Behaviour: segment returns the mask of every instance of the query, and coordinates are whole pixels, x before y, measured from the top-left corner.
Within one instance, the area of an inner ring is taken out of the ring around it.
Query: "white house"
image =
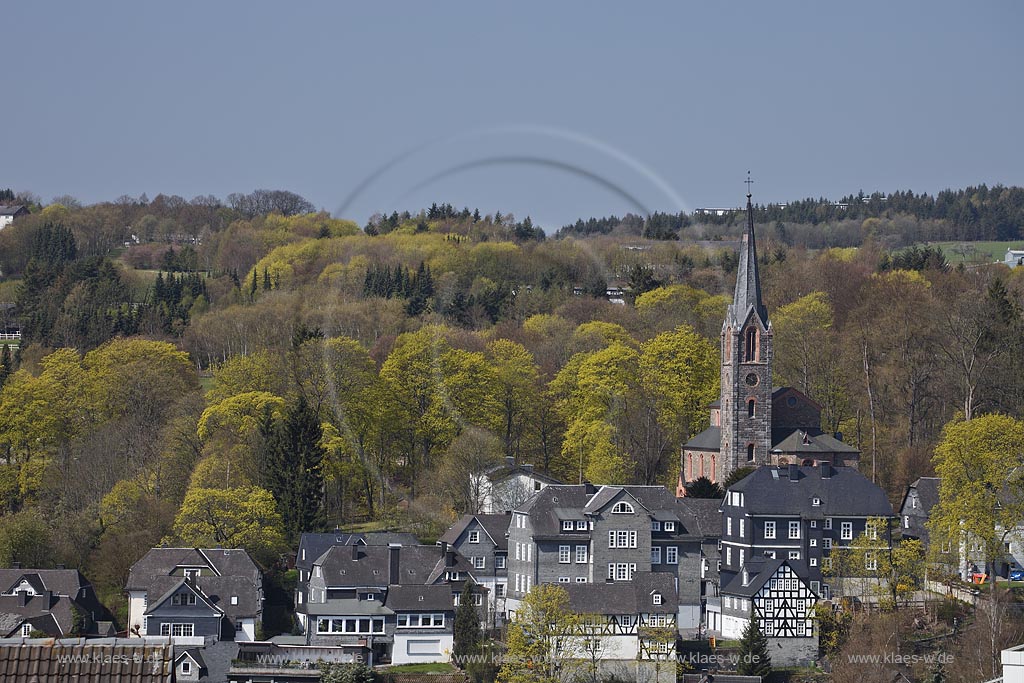
[[[1008,250],[1004,259],[1004,263],[1011,268],[1024,264],[1024,250],[1015,250],[1011,249]]]
[[[511,511],[548,485],[563,483],[543,473],[536,472],[531,464],[516,464],[514,458],[507,457],[505,463],[479,474],[473,474],[470,478],[471,489],[474,493],[479,507],[478,513],[499,513]]]

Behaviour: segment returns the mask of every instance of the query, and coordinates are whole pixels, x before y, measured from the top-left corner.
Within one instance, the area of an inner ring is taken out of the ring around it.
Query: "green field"
[[[948,262],[955,265],[962,262],[968,264],[1002,262],[1008,249],[1024,249],[1024,240],[1017,240],[1013,241],[991,241],[969,242],[954,241],[946,242],[932,242],[926,244],[941,248]]]

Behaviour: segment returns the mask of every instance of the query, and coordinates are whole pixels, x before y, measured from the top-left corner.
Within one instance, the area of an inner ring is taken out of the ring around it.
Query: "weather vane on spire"
[[[751,178],[751,173],[748,169],[748,176],[745,182],[747,186],[747,195],[748,199],[751,198],[751,189],[750,187],[754,181]]]

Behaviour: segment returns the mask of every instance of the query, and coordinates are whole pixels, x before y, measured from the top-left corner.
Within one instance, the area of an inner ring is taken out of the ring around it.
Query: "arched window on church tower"
[[[756,400],[752,398],[747,401],[747,406],[748,418],[751,418],[755,417],[755,412]]]
[[[756,361],[757,357],[758,337],[758,332],[755,326],[751,326],[746,329],[744,356],[744,360],[748,362]]]
[[[732,336],[731,327],[727,327],[725,334],[725,349],[724,360],[727,360],[731,358],[731,340]]]
[[[747,460],[751,462],[754,460],[755,453],[755,449],[754,444],[747,444]]]

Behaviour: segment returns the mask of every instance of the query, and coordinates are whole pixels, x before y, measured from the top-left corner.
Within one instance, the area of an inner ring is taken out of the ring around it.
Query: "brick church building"
[[[705,476],[713,482],[723,482],[733,470],[743,467],[776,464],[856,466],[860,451],[821,431],[821,407],[809,397],[792,387],[774,387],[772,381],[773,331],[767,308],[762,301],[750,193],[747,197],[747,230],[741,244],[734,298],[727,311],[721,334],[721,398],[710,406],[710,426],[683,445],[677,494],[683,496],[683,484]]]

